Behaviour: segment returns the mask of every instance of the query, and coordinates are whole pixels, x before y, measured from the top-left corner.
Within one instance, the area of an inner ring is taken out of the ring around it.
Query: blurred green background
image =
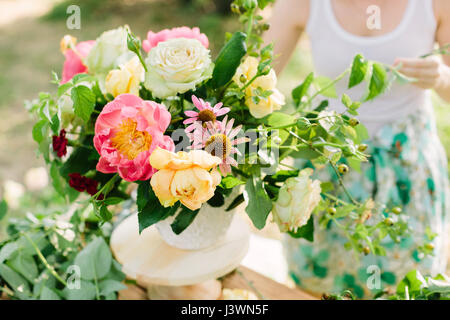
[[[64,58],[59,49],[60,39],[66,34],[72,34],[80,41],[94,39],[102,32],[125,24],[129,25],[135,34],[145,40],[148,30],[157,31],[164,28],[186,25],[191,27],[198,26],[209,38],[214,57],[223,44],[225,32],[231,32],[239,28],[237,18],[228,12],[230,0],[92,0],[67,1],[46,0],[0,0],[0,168],[0,188],[4,194],[4,186],[8,179],[25,185],[24,188],[17,184],[13,187],[19,193],[30,189],[25,180],[25,175],[29,168],[43,166],[43,161],[35,155],[36,146],[32,139],[31,132],[33,121],[24,108],[24,100],[36,98],[40,91],[56,92],[56,86],[50,83],[52,70],[60,74]],[[279,88],[289,97],[289,92],[313,69],[306,39],[301,39],[289,65],[279,77]],[[435,97],[435,105],[440,135],[448,155],[450,156],[450,108]],[[67,7],[72,4],[78,4],[81,9],[81,30],[69,30],[66,25]],[[26,196],[26,203],[30,209],[42,193],[35,191]]]

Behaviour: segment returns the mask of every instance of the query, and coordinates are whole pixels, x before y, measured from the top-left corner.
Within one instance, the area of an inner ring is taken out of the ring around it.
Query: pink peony
[[[209,41],[206,35],[200,32],[200,30],[197,26],[191,29],[185,26],[171,29],[165,29],[157,33],[149,31],[147,35],[147,40],[143,40],[143,48],[147,53],[160,42],[166,41],[170,39],[181,38],[196,39],[202,43],[207,49],[209,45]]]
[[[94,39],[89,41],[86,41],[78,43],[75,48],[75,51],[71,49],[66,50],[64,54],[66,58],[63,68],[62,74],[62,78],[61,85],[71,80],[76,74],[83,73],[87,73],[87,67],[83,64],[82,59],[86,57],[89,53],[92,47],[93,47],[95,43]]]
[[[95,129],[94,145],[100,156],[96,169],[103,173],[118,173],[125,181],[148,180],[157,170],[153,168],[148,160],[152,152],[158,147],[171,151],[175,149],[174,143],[170,137],[163,134],[171,122],[171,116],[164,106],[152,101],[145,101],[133,94],[121,94],[105,106],[96,121]]]

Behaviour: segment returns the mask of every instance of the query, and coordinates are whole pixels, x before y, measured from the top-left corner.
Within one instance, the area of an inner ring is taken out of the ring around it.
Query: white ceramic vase
[[[176,214],[166,219],[155,224],[156,227],[163,240],[170,245],[177,248],[187,250],[198,250],[207,248],[216,244],[224,239],[232,221],[235,213],[240,206],[229,211],[225,211],[236,197],[239,193],[238,188],[225,198],[224,206],[219,207],[213,207],[205,203],[201,208],[194,220],[183,232],[178,235],[172,231],[171,225],[175,218]]]

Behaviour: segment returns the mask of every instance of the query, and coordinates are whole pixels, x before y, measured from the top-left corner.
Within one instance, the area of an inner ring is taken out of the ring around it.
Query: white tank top
[[[311,41],[312,53],[316,74],[335,78],[351,65],[353,57],[360,52],[365,58],[392,65],[397,57],[418,57],[427,53],[433,49],[437,23],[434,14],[432,0],[409,0],[403,19],[394,31],[380,36],[368,37],[354,35],[344,29],[339,23],[334,13],[331,0],[310,0],[310,14],[306,30]],[[414,112],[420,112],[421,108],[429,107],[431,103],[429,90],[423,90],[411,84],[403,85],[395,83],[386,93],[372,101],[363,103],[359,110],[359,119],[368,129],[370,136],[374,135],[383,125],[403,118]],[[337,92],[340,97],[342,93],[346,93],[354,100],[360,101],[365,94],[366,82],[348,90],[348,77],[337,84]],[[339,112],[344,112],[345,108],[339,99],[330,99],[330,108]]]

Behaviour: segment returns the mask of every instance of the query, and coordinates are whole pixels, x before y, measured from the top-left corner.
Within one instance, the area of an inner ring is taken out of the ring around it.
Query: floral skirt
[[[446,154],[438,137],[433,110],[430,105],[420,114],[413,114],[402,120],[385,126],[367,143],[369,147],[370,161],[361,165],[361,172],[351,171],[344,178],[345,186],[356,199],[365,199],[372,197],[376,202],[386,204],[388,209],[399,205],[408,217],[408,222],[412,229],[410,235],[397,243],[388,238],[384,244],[386,251],[386,256],[357,256],[344,248],[345,238],[337,227],[332,224],[325,230],[316,225],[313,244],[303,239],[284,238],[284,246],[290,275],[299,287],[314,293],[339,293],[346,289],[351,289],[358,298],[370,298],[375,293],[396,285],[409,270],[418,269],[424,274],[430,275],[445,272],[447,257],[447,236],[450,211],[449,185]],[[433,239],[434,255],[423,256],[417,249],[430,233],[429,230],[438,235]],[[330,168],[318,170],[316,177],[323,181],[337,181],[335,175]]]

